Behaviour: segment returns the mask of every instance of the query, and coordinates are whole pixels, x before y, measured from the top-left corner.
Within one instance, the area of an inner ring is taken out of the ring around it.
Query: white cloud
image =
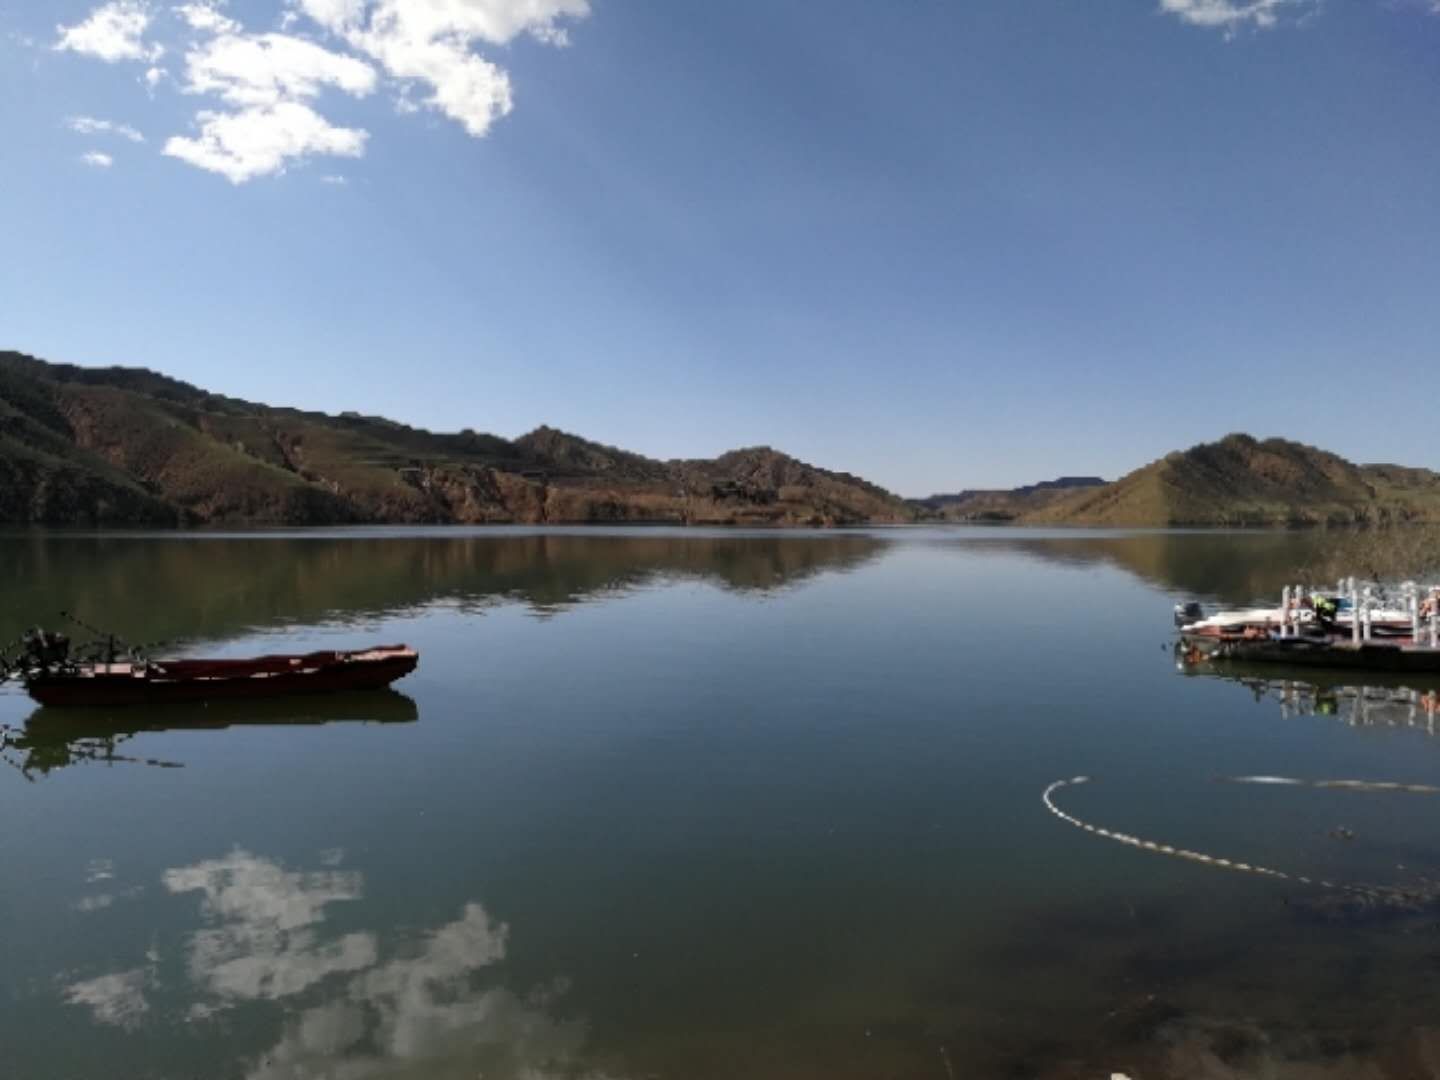
[[[339,33],[360,27],[367,9],[370,29],[410,39],[430,41],[448,37],[470,42],[479,41],[494,45],[505,45],[524,33],[542,40],[552,40],[560,30],[559,22],[566,18],[583,18],[589,14],[589,0],[299,0],[301,7],[318,22]]]
[[[1276,25],[1280,16],[1290,9],[1305,9],[1314,7],[1319,0],[1160,0],[1160,9],[1193,25],[1222,29],[1230,34],[1248,24],[1266,30]]]
[[[347,186],[349,182],[348,178],[342,175],[334,174],[328,174],[320,177],[321,182],[329,185],[338,186]]]
[[[178,5],[172,9],[192,29],[203,32],[220,33],[238,33],[242,28],[241,24],[225,15],[219,9],[220,4],[214,3],[197,2]]]
[[[409,39],[383,30],[356,35],[355,43],[376,58],[393,75],[426,83],[432,90],[424,104],[459,122],[471,136],[481,137],[487,134],[494,121],[508,114],[514,108],[509,75],[496,65],[468,51],[465,46],[454,39],[421,40]]]
[[[95,168],[109,169],[113,164],[114,160],[112,156],[106,153],[98,151],[90,151],[81,155],[80,159],[82,163]]]
[[[332,125],[309,104],[329,87],[360,98],[372,92],[378,79],[375,71],[366,61],[330,50],[304,38],[278,33],[248,34],[231,32],[229,20],[218,24],[200,16],[204,28],[218,27],[217,32],[188,51],[182,89],[186,94],[213,95],[234,108],[230,113],[204,109],[196,117],[200,130],[197,137],[174,136],[165,143],[164,154],[225,176],[237,185],[260,176],[282,173],[290,162],[316,154],[354,157],[363,155],[368,132]]]
[[[303,38],[277,33],[243,35],[226,33],[187,52],[185,92],[193,94],[215,93],[228,104],[245,107],[278,105],[283,102],[315,98],[325,86],[334,86],[356,97],[367,95],[375,88],[376,74],[372,66],[356,58],[336,53]]]
[[[61,51],[72,51],[113,63],[122,60],[155,60],[164,53],[163,47],[157,44],[147,45],[143,39],[151,21],[150,7],[141,0],[112,0],[93,10],[85,20],[72,26],[56,26],[59,36],[55,48]]]
[[[570,44],[568,28],[551,26],[547,27],[537,27],[530,32],[539,41],[557,48],[567,48]]]
[[[321,113],[320,96],[335,89],[358,99],[374,93],[383,78],[401,114],[430,108],[460,123],[469,134],[479,138],[514,108],[510,74],[477,50],[505,46],[524,34],[555,48],[568,45],[566,21],[588,17],[591,0],[287,0],[278,31],[251,33],[230,13],[225,0],[187,0],[173,4],[167,25],[185,35],[184,70],[174,75],[156,63],[165,48],[144,41],[154,19],[148,0],[110,0],[73,27],[60,27],[58,47],[109,60],[132,59],[149,61],[141,80],[152,97],[162,84],[173,83],[184,93],[213,99],[195,115],[195,131],[165,140],[163,154],[242,183],[261,176],[280,174],[293,162],[315,155],[359,157],[365,153],[368,131],[334,124]],[[334,36],[332,48],[288,29],[306,19]],[[91,127],[84,132],[139,137],[134,127]],[[101,166],[99,154],[85,160]]]
[[[471,51],[476,44],[505,45],[524,33],[553,46],[569,43],[561,19],[585,17],[589,12],[589,0],[294,0],[309,17],[379,63],[395,78],[423,83],[431,90],[423,103],[462,124],[471,136],[484,136],[496,120],[512,111],[513,99],[508,72]]]
[[[112,134],[136,143],[145,143],[145,136],[132,126],[86,116],[75,116],[67,119],[66,124],[72,131],[84,135]]]
[[[357,27],[363,19],[369,0],[293,0],[295,6],[316,22],[334,32],[342,34],[349,29]]]
[[[250,108],[231,113],[202,112],[196,117],[201,129],[198,137],[173,136],[166,142],[163,153],[208,171],[219,173],[237,185],[260,176],[282,173],[290,161],[315,154],[362,157],[368,133],[362,130],[333,126],[306,104],[285,101],[276,105]]]

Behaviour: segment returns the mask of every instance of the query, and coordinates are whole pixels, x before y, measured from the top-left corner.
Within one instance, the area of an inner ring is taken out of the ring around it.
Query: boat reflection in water
[[[20,728],[0,725],[0,758],[30,780],[64,767],[85,763],[146,765],[169,768],[182,767],[184,763],[124,753],[123,747],[138,735],[176,731],[218,730],[244,726],[322,725],[332,723],[400,724],[418,721],[417,703],[401,692],[384,690],[246,701],[236,701],[115,709],[37,708]]]
[[[1270,700],[1278,704],[1283,717],[1331,717],[1355,728],[1404,728],[1420,730],[1432,735],[1440,734],[1440,678],[1366,673],[1362,684],[1355,682],[1355,673],[1329,672],[1309,668],[1291,669],[1269,665],[1227,662],[1222,666],[1198,661],[1177,645],[1177,670],[1186,676],[1214,678],[1248,687],[1257,702]]]

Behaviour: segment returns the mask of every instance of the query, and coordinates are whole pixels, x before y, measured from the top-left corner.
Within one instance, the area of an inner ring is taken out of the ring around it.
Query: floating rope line
[[[1321,789],[1338,789],[1359,791],[1398,792],[1421,794],[1440,794],[1440,786],[1383,781],[1343,780],[1308,780],[1277,776],[1256,775],[1219,778],[1222,782],[1271,785],[1300,786]]]
[[[1159,843],[1092,824],[1067,813],[1056,805],[1054,797],[1059,790],[1091,782],[1091,777],[1077,776],[1053,782],[1043,791],[1042,800],[1046,808],[1059,819],[1074,827],[1117,843],[1168,856],[1233,871],[1348,893],[1374,900],[1410,903],[1434,898],[1432,890],[1408,890],[1390,886],[1336,882]],[[1440,794],[1440,787],[1354,780],[1325,780],[1313,781],[1277,776],[1241,776],[1224,778],[1227,782],[1370,791]]]

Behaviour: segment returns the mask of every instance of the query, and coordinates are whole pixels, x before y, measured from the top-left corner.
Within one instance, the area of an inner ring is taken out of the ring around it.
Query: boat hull
[[[1209,659],[1261,664],[1278,664],[1320,668],[1410,673],[1440,674],[1440,649],[1414,644],[1410,640],[1381,642],[1373,640],[1357,643],[1343,640],[1307,638],[1275,638],[1187,634],[1181,636],[1186,645],[1200,649]]]
[[[415,670],[419,654],[405,646],[388,646],[363,651],[314,653],[301,656],[269,656],[246,660],[185,660],[136,664],[86,665],[73,672],[38,675],[25,680],[28,694],[45,706],[125,706],[232,700],[248,700],[384,688]]]

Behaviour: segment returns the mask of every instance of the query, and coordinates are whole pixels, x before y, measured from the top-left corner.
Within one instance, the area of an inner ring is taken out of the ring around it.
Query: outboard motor
[[[1203,618],[1203,607],[1197,600],[1181,603],[1177,603],[1174,607],[1174,620],[1176,627],[1181,627],[1195,622]]]

